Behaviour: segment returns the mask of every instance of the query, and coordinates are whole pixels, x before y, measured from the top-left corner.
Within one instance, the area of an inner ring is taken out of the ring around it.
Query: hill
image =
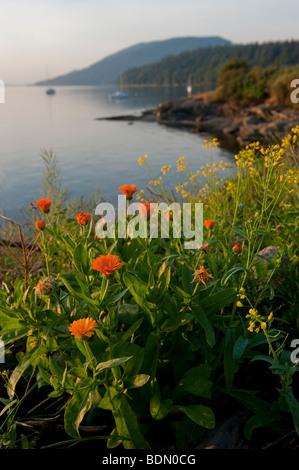
[[[218,47],[201,48],[191,51],[183,52],[173,57],[167,57],[155,63],[146,65],[142,67],[128,69],[122,76],[122,82],[126,84],[144,84],[167,85],[186,85],[187,81],[191,80],[193,85],[201,85],[206,89],[213,89],[217,84],[218,73],[222,65],[232,58],[237,58],[245,61],[251,66],[269,67],[270,66],[277,67],[298,65],[299,59],[299,41],[286,41],[284,42],[271,42],[262,44],[234,45]]]
[[[191,51],[199,48],[203,48],[213,46],[219,46],[230,45],[231,42],[220,37],[179,37],[166,40],[144,43],[140,43],[112,54],[90,66],[81,70],[74,71],[48,80],[39,81],[34,85],[51,85],[55,86],[64,85],[89,85],[110,84],[116,81],[119,76],[125,71],[133,67],[137,67],[156,62],[165,57],[176,55],[184,51]]]

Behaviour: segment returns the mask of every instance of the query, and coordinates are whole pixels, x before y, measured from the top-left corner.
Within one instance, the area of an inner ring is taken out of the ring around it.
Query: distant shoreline
[[[292,128],[299,124],[299,110],[288,107],[273,105],[267,102],[244,107],[233,103],[218,101],[207,101],[207,94],[200,94],[167,101],[160,104],[155,108],[143,111],[139,116],[133,115],[122,115],[103,118],[96,118],[96,120],[119,120],[132,122],[136,121],[153,122],[160,124],[188,130],[194,133],[208,133],[218,137],[242,147],[258,140],[262,145],[269,145],[279,143],[284,136],[291,132]]]

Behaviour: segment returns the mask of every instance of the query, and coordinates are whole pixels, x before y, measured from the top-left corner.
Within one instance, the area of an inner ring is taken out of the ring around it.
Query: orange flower
[[[71,324],[68,328],[72,335],[79,339],[85,339],[92,336],[93,335],[95,331],[96,321],[90,318],[83,318],[85,319],[80,319],[73,322]]]
[[[77,214],[76,217],[78,223],[85,226],[89,222],[90,218],[90,214],[88,213],[83,213],[81,214]]]
[[[206,283],[210,281],[210,280],[213,276],[209,273],[206,270],[202,265],[199,270],[195,270],[193,274],[194,278],[193,277],[193,282],[202,282],[206,287]]]
[[[170,219],[171,221],[173,218],[173,216],[172,211],[171,213],[170,211],[166,213],[166,218]]]
[[[203,245],[198,249],[201,251],[206,251],[208,249],[209,245],[209,243],[207,243]]]
[[[205,220],[204,222],[206,227],[209,229],[212,229],[213,225],[214,227],[215,221],[216,220]]]
[[[137,190],[137,188],[136,186],[132,184],[130,185],[127,184],[120,187],[119,186],[119,190],[123,192],[123,193],[126,197],[127,200],[131,200],[133,195]]]
[[[37,201],[36,202],[37,206],[39,207],[42,212],[47,213],[49,212],[51,204],[51,200],[47,198],[48,199],[41,199]]]
[[[141,203],[143,204],[138,204],[138,208],[140,213],[142,217],[146,217],[146,218],[150,217],[152,211],[150,203]]]
[[[235,253],[240,253],[242,250],[242,245],[239,243],[235,244],[233,247],[233,251],[237,252]]]
[[[45,226],[45,222],[42,220],[37,220],[35,223],[36,227],[40,230],[42,230],[40,231],[44,230]]]
[[[109,255],[101,256],[93,260],[92,264],[92,268],[95,270],[102,272],[105,276],[109,277],[110,276],[118,269],[124,264],[120,262],[119,256],[115,255],[107,254]]]

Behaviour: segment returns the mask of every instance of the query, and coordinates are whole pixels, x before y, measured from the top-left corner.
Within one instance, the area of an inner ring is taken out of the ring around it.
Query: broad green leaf
[[[129,288],[126,288],[119,293],[109,298],[103,302],[102,307],[105,307],[117,302],[128,292]]]
[[[225,307],[231,305],[236,299],[236,292],[234,288],[224,288],[214,294],[209,295],[200,301],[200,306],[204,309],[205,313],[209,316],[214,313],[218,312]]]
[[[194,283],[192,283],[193,279],[193,271],[185,265],[183,265],[182,270],[182,284],[184,291],[185,292],[190,295],[192,295],[194,288]]]
[[[246,270],[244,267],[240,266],[236,266],[231,269],[222,277],[221,281],[221,285],[223,285],[224,286],[232,276],[239,272],[243,271],[247,271]]]
[[[132,356],[128,357],[126,357],[111,359],[111,360],[99,363],[96,367],[97,372],[99,372],[104,369],[116,367],[122,364],[132,358]]]
[[[176,315],[175,317],[165,320],[161,327],[162,330],[168,332],[173,331],[186,324],[193,320],[195,318],[194,314],[187,312]]]
[[[97,362],[97,361],[89,345],[87,340],[81,340],[77,338],[75,338],[75,342],[78,348],[85,358],[86,358],[88,366],[93,367],[95,367]]]
[[[213,429],[215,426],[215,417],[213,412],[211,408],[207,406],[203,405],[192,405],[188,406],[176,405],[176,409],[181,411],[186,414],[189,418],[197,424],[205,428],[209,429]]]
[[[232,231],[233,230],[239,235],[243,238],[247,240],[248,238],[247,233],[244,231],[235,227],[232,227]]]
[[[161,420],[165,418],[171,410],[173,406],[173,401],[170,399],[161,400],[160,394],[156,393],[155,394],[151,399],[150,402],[150,412],[153,419],[157,420]]]
[[[257,414],[247,420],[244,427],[244,434],[247,440],[249,440],[252,438],[252,434],[254,430],[260,427],[267,427],[271,424],[276,421],[280,421],[282,418],[282,414],[277,411],[276,411],[270,410],[272,411],[262,412]]]
[[[249,339],[247,338],[242,337],[244,336],[239,336],[233,348],[233,358],[235,359],[239,359],[243,356],[244,350],[245,352],[247,345],[248,347]]]
[[[125,380],[124,386],[128,389],[137,388],[141,387],[147,383],[150,378],[150,376],[146,374],[139,374]]]
[[[122,395],[121,403],[119,407],[115,410],[113,410],[113,414],[118,434],[127,440],[123,440],[123,445],[125,449],[150,449],[149,445],[140,430],[137,418],[126,398]]]
[[[7,333],[4,333],[3,335],[3,329],[1,332],[1,338],[5,345],[7,345],[27,335],[28,333],[28,328],[19,328],[21,329],[16,329]]]
[[[13,398],[15,391],[16,386],[19,380],[28,368],[35,360],[39,358],[41,354],[45,353],[45,349],[43,345],[38,345],[27,354],[25,354],[19,363],[13,371],[9,379],[8,394],[10,398]]]
[[[188,375],[184,375],[175,387],[174,392],[176,395],[182,392],[187,392],[200,397],[207,398],[211,398],[213,383],[207,378],[199,374],[193,374],[189,373]]]
[[[79,272],[80,272],[86,276],[88,275],[90,268],[90,260],[86,249],[82,243],[79,243],[76,247],[73,254],[73,261],[75,265]]]
[[[234,390],[226,391],[227,394],[242,403],[246,408],[255,413],[257,413],[266,412],[270,410],[271,405],[267,402],[261,399],[256,396],[256,392],[248,390],[241,390],[237,389],[239,390]]]
[[[294,424],[297,434],[299,434],[299,403],[297,399],[295,397],[290,387],[286,392],[280,392],[282,396],[284,396],[285,399],[287,403],[293,419]]]
[[[227,391],[228,390],[232,389],[234,375],[238,368],[238,361],[235,360],[233,354],[236,341],[236,330],[233,328],[228,328],[225,339],[224,360],[224,372]]]
[[[115,427],[111,433],[109,438],[107,441],[107,448],[110,449],[116,448],[116,447],[122,443],[122,438],[118,436],[117,432],[117,428]]]
[[[207,342],[210,347],[213,348],[215,344],[215,333],[214,329],[207,316],[204,310],[201,306],[197,306],[193,305],[192,309],[194,312],[199,323],[204,330],[205,332]]]
[[[96,389],[96,384],[94,384],[91,378],[87,378],[80,383],[78,387],[74,392],[72,397],[66,406],[64,416],[64,421],[65,431],[72,437],[80,437],[79,431],[79,427],[86,413],[90,410],[92,403],[93,399],[92,394]]]

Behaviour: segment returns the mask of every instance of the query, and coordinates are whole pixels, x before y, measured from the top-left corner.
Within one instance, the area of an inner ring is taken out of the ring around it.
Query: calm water
[[[135,184],[140,189],[145,188],[149,178],[142,167],[137,163],[138,158],[147,154],[154,170],[158,174],[162,165],[175,165],[178,158],[184,155],[195,171],[204,163],[209,162],[209,152],[202,149],[204,136],[159,125],[155,123],[134,122],[131,126],[127,122],[98,120],[94,118],[134,113],[138,114],[145,109],[154,107],[158,104],[169,99],[185,95],[187,90],[176,88],[129,88],[130,97],[126,100],[112,100],[108,97],[116,89],[105,87],[57,87],[55,96],[46,95],[44,87],[6,87],[6,104],[0,104],[0,211],[12,217],[20,215],[19,210],[40,196],[41,175],[44,167],[40,154],[42,149],[53,150],[57,156],[60,163],[63,182],[71,197],[88,197],[98,190],[105,200],[115,202],[119,193],[118,187],[123,184]],[[215,160],[233,161],[231,152],[218,148],[215,154]]]

